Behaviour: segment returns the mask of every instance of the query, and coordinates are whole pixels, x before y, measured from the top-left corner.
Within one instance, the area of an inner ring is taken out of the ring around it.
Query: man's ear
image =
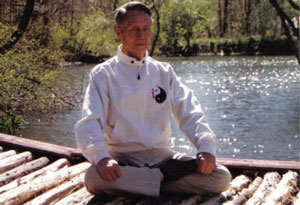
[[[116,25],[115,27],[115,31],[118,38],[120,39],[120,36],[121,30],[120,26]]]

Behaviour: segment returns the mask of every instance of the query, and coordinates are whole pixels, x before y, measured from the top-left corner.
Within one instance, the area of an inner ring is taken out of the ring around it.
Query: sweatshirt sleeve
[[[203,112],[200,104],[191,90],[182,83],[173,70],[172,66],[170,69],[171,77],[170,84],[171,90],[172,112],[176,122],[179,126],[179,128],[191,141],[196,147],[198,152],[207,152],[213,154],[215,157],[216,151],[216,138],[214,134],[206,120],[205,116]]]
[[[89,84],[86,91],[84,100],[83,105],[82,117],[75,125],[75,136],[79,147],[82,151],[83,155],[93,164],[97,164],[100,160],[106,157],[111,157],[107,148],[104,136],[103,128],[104,128],[106,124],[107,110],[108,102],[109,102],[108,98],[107,89],[105,89],[105,86],[100,86],[101,77],[98,72],[94,70],[90,73]]]

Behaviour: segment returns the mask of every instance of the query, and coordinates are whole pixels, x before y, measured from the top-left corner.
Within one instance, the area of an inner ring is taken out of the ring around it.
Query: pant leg
[[[228,189],[230,181],[231,181],[231,175],[227,168],[221,165],[216,165],[215,169],[214,170],[211,174],[207,175],[206,175],[196,172],[194,174],[188,175],[178,180],[170,182],[162,183],[162,188],[164,191],[171,192],[182,192],[190,194],[194,194],[215,193],[220,193]]]
[[[94,195],[98,195],[104,193],[112,195],[123,193],[128,193],[146,195],[154,197],[158,197],[160,192],[160,176],[161,178],[160,170],[157,168],[151,169],[147,167],[143,167],[139,168],[140,167],[126,166],[120,166],[122,176],[114,181],[107,181],[102,178],[99,173],[96,167],[93,164],[87,171],[85,178],[85,184],[88,191]]]

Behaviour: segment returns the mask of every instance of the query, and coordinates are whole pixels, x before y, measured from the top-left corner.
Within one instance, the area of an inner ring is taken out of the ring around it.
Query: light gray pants
[[[85,178],[85,183],[87,190],[93,194],[98,195],[104,193],[112,195],[123,193],[128,193],[146,195],[155,197],[159,196],[161,190],[169,192],[178,192],[192,194],[215,193],[219,193],[227,189],[231,180],[231,175],[227,168],[218,164],[210,175],[206,175],[196,172],[174,181],[161,183],[160,178],[161,174],[159,168],[157,168],[159,164],[169,159],[173,158],[181,160],[189,160],[193,158],[177,153],[164,150],[152,150],[147,152],[137,153],[132,153],[124,155],[118,155],[114,156],[115,159],[127,165],[125,166],[120,166],[122,177],[110,182],[103,179],[100,175],[95,166],[93,165],[88,169]]]

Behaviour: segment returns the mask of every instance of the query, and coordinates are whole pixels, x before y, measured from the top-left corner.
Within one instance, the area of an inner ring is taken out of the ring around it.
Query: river
[[[167,61],[172,64],[177,74],[186,85],[192,89],[199,100],[206,115],[208,121],[217,136],[217,156],[222,157],[279,160],[294,160],[299,161],[300,157],[299,129],[300,70],[294,57],[204,57],[182,58],[161,58],[160,60]],[[25,137],[76,148],[76,143],[73,130],[74,125],[81,115],[81,108],[79,105],[76,109],[62,113],[31,118],[27,128],[20,133]],[[82,87],[82,93],[87,84],[88,74],[93,65],[83,65],[60,69],[62,73],[72,79],[74,88]],[[197,152],[188,139],[183,136],[173,121],[172,125],[174,148],[175,150],[193,155]]]

